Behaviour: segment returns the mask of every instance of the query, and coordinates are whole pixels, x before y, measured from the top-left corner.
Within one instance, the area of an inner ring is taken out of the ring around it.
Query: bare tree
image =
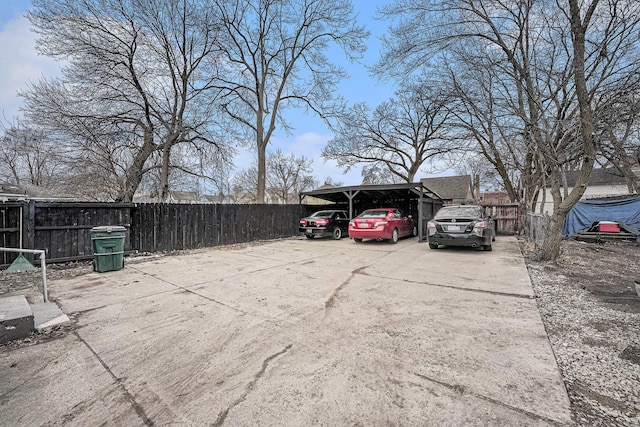
[[[257,201],[264,204],[266,183],[266,149],[278,124],[288,130],[288,124],[283,121],[282,112],[289,107],[301,107],[311,110],[323,117],[333,115],[342,105],[340,98],[333,95],[339,80],[346,75],[344,70],[331,63],[326,53],[332,43],[340,47],[350,60],[358,58],[365,49],[365,40],[368,34],[363,28],[356,25],[351,0],[208,0],[211,9],[222,24],[224,34],[219,41],[222,52],[219,89],[224,93],[221,101],[224,109],[253,142],[257,152]]]
[[[233,191],[236,202],[244,201],[250,203],[257,203],[257,196],[256,192],[257,186],[257,166],[254,164],[237,172],[233,179]]]
[[[154,168],[160,169],[160,191],[164,199],[168,192],[171,166],[171,150],[178,144],[197,141],[220,144],[215,135],[212,81],[216,73],[209,68],[215,61],[204,60],[215,55],[216,28],[207,9],[195,0],[36,0],[29,17],[36,31],[40,34],[39,49],[43,54],[66,61],[62,81],[42,81],[29,87],[24,93],[27,117],[33,121],[47,127],[68,141],[111,164],[99,167],[102,171],[117,174],[114,178],[120,183],[116,200],[131,201],[145,174]],[[112,146],[117,144],[116,159],[107,158]],[[156,164],[149,163],[153,153],[159,153]]]
[[[594,136],[594,118],[591,104],[597,94],[619,85],[638,69],[637,45],[639,36],[640,4],[632,0],[550,1],[522,1],[509,4],[490,0],[466,0],[421,2],[413,0],[397,0],[382,11],[386,16],[399,19],[385,42],[385,51],[377,67],[380,72],[410,73],[417,68],[436,59],[471,58],[476,62],[479,54],[486,53],[484,63],[509,82],[514,90],[503,90],[498,86],[486,93],[503,100],[500,107],[511,106],[510,116],[519,120],[521,161],[520,168],[527,189],[540,185],[540,179],[546,179],[550,186],[554,204],[549,238],[540,252],[543,259],[555,259],[558,255],[562,229],[566,215],[584,193],[596,156]],[[479,108],[473,114],[476,124],[485,123],[482,138],[491,132],[496,111]],[[568,168],[577,169],[579,173],[575,186],[567,188],[564,173]],[[489,113],[491,117],[484,117],[477,112]],[[490,154],[489,160],[497,158]]]
[[[312,161],[304,156],[296,157],[292,152],[288,156],[278,148],[275,152],[269,154],[267,158],[267,190],[283,203],[299,203],[298,197],[300,192],[310,190],[315,186],[316,181],[312,175]]]
[[[200,155],[200,169],[202,173],[202,177],[206,179],[205,188],[211,188],[218,199],[218,203],[223,203],[226,197],[233,193],[232,167],[231,159],[225,156],[219,151],[204,150]]]
[[[374,163],[363,167],[361,173],[363,184],[398,184],[398,183],[407,182],[397,175],[392,173],[390,169],[383,163]]]
[[[4,133],[0,139],[0,179],[6,182],[20,185],[23,177],[23,165],[21,153],[21,149],[13,135],[13,129],[4,128]]]
[[[0,138],[0,179],[19,185],[27,184],[41,186],[50,187],[57,183],[64,169],[57,159],[57,152],[55,143],[48,138],[45,132],[39,129],[29,126],[21,120],[16,120],[12,123],[1,126],[3,134]]]
[[[329,176],[326,176],[322,184],[322,186],[327,186],[340,187],[344,185],[344,182],[338,181],[336,181],[333,177]]]
[[[460,137],[471,142],[467,147],[470,153],[478,153],[482,155],[485,163],[491,166],[499,177],[510,199],[514,201],[520,201],[521,197],[517,180],[526,174],[525,164],[530,161],[529,148],[525,142],[523,122],[518,117],[509,101],[506,106],[499,93],[517,93],[517,88],[508,87],[514,81],[508,73],[506,77],[502,73],[496,72],[494,63],[469,55],[465,48],[457,54],[460,61],[446,69],[446,79],[454,89],[457,107],[452,109],[452,115],[456,117],[455,126]],[[520,172],[514,176],[513,171]]]
[[[609,166],[618,170],[621,176],[625,178],[629,193],[634,194],[640,192],[640,184],[634,172],[637,163],[636,154],[640,152],[640,85],[636,85],[635,90],[621,92],[617,91],[611,91],[601,95],[595,104],[596,128],[596,140],[599,144],[599,153],[603,159],[599,163],[605,167]]]
[[[457,173],[471,176],[474,195],[478,198],[481,191],[504,189],[503,181],[500,178],[496,170],[490,162],[482,155],[468,153],[464,157],[459,165],[455,169]]]
[[[324,158],[333,160],[347,171],[357,164],[370,165],[364,172],[366,180],[379,180],[375,176],[384,169],[403,182],[412,182],[420,168],[428,165],[432,168],[448,154],[455,150],[456,146],[451,137],[448,120],[450,116],[448,104],[452,99],[449,94],[434,87],[428,82],[418,80],[414,83],[404,84],[396,93],[395,98],[381,104],[370,114],[367,104],[357,104],[339,120],[335,131],[336,137],[328,142],[321,154]],[[395,182],[395,178],[385,177],[385,180]]]

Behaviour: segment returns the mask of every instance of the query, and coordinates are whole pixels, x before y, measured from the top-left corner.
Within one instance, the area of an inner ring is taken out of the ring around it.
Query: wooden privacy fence
[[[495,220],[497,234],[517,234],[521,232],[522,226],[522,222],[520,205],[516,203],[511,204],[481,204],[485,208]]]
[[[300,205],[230,205],[138,204],[133,211],[131,227],[131,244],[133,249],[143,252],[151,252],[188,249],[279,238],[297,235],[300,216],[304,216],[304,208]]]
[[[48,202],[31,201],[25,202],[0,203],[0,211],[7,220],[0,232],[2,241],[9,243],[2,246],[27,249],[45,249],[48,262],[62,262],[89,259],[93,257],[93,252],[91,238],[91,228],[102,225],[122,225],[128,228],[131,222],[131,212],[135,205],[131,204]],[[7,265],[14,260],[17,254],[5,253],[0,253],[0,264]],[[131,248],[128,237],[125,243],[125,248],[130,252]],[[30,261],[34,261],[33,256],[24,254]]]
[[[188,249],[294,236],[298,234],[298,221],[305,213],[305,207],[298,205],[211,205],[155,204],[79,203],[30,201],[20,202],[0,203],[0,243],[5,247],[46,250],[48,262],[62,262],[93,259],[91,236],[91,229],[96,226],[117,225],[126,227],[125,253],[137,252],[152,252]],[[0,266],[7,266],[15,259],[16,254],[0,251]],[[32,256],[25,254],[28,259],[37,262]]]

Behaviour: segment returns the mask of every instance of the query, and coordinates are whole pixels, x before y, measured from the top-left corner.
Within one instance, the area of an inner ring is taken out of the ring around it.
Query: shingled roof
[[[625,177],[615,168],[596,168],[598,169],[593,169],[588,183],[589,186],[623,185],[626,185]],[[566,171],[567,187],[573,187],[575,184],[579,175],[580,171]],[[551,182],[547,182],[547,187],[551,186]]]
[[[448,200],[465,201],[473,198],[472,188],[472,184],[470,175],[462,175],[458,176],[441,177],[429,178],[422,178],[421,181],[425,187],[434,192],[444,200]]]

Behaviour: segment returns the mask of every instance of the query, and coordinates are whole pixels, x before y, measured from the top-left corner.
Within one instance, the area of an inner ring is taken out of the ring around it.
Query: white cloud
[[[19,111],[22,101],[17,95],[18,91],[26,88],[28,82],[37,80],[44,76],[51,77],[59,74],[60,70],[59,64],[51,58],[38,55],[35,48],[36,44],[36,34],[30,31],[30,24],[26,17],[20,17],[7,22],[0,31],[0,83],[0,113],[9,120],[15,116],[20,115]]]
[[[314,170],[314,176],[322,183],[327,177],[331,177],[334,182],[340,182],[345,186],[358,185],[362,183],[361,168],[357,167],[352,169],[346,173],[340,168],[338,168],[335,161],[331,160],[325,161],[321,158],[319,158],[314,160],[313,166]]]
[[[321,134],[314,132],[305,132],[294,137],[289,147],[290,150],[298,155],[303,155],[309,158],[313,158],[314,159],[320,157],[321,152],[329,140],[333,138],[333,135],[329,134]]]

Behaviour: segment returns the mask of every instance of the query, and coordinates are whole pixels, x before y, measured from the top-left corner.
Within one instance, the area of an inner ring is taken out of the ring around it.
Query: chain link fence
[[[530,213],[526,213],[526,227],[525,232],[529,239],[534,242],[538,248],[542,247],[549,236],[550,228],[550,216],[542,214]]]

